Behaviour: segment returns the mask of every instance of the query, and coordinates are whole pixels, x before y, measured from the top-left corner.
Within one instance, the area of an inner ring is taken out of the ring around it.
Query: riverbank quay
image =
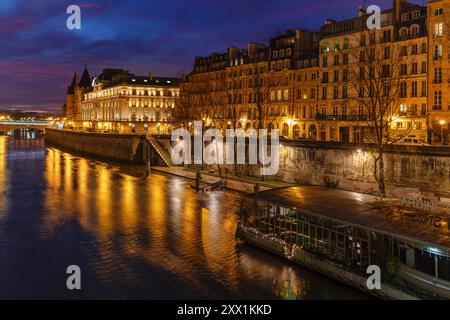
[[[237,177],[229,174],[221,176],[217,173],[204,170],[200,170],[201,178],[204,183],[211,184],[225,179],[225,183],[224,187],[227,189],[250,194],[255,194],[255,188],[260,191],[264,191],[292,186],[292,184],[274,180],[264,180],[264,181],[253,179],[246,177]],[[196,180],[197,170],[192,168],[180,167],[168,167],[154,166],[149,170],[176,176],[195,181]]]
[[[298,186],[260,192],[251,204],[244,209],[245,213],[242,224],[237,228],[237,235],[245,242],[329,276],[378,297],[388,299],[450,299],[450,233],[447,214],[426,213],[396,205],[380,204],[377,197],[358,193],[316,186]],[[367,270],[369,266],[378,266],[381,272],[381,289],[369,290],[366,283],[369,276]]]
[[[51,128],[46,128],[45,133],[45,139],[46,143],[85,154],[110,160],[126,162],[137,164],[144,164],[143,154],[144,140],[145,136],[129,134],[101,133],[82,132],[71,130],[63,130]]]
[[[153,136],[131,133],[106,133],[81,131],[51,128],[46,128],[45,133],[45,142],[51,145],[90,156],[97,157],[102,159],[134,164],[159,165],[167,165],[170,160],[166,152]]]

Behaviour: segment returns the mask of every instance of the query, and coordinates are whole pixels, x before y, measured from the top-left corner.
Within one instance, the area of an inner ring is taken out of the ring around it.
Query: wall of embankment
[[[142,164],[147,160],[148,152],[148,147],[145,141],[145,136],[126,134],[114,134],[98,133],[80,132],[47,128],[45,131],[45,137],[46,143],[92,156],[118,161]]]

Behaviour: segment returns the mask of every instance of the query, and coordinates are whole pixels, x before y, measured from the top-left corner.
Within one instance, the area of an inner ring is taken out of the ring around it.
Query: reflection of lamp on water
[[[444,126],[446,123],[447,122],[443,119],[441,119],[440,118],[439,123],[441,127],[440,130],[441,142],[444,143]]]

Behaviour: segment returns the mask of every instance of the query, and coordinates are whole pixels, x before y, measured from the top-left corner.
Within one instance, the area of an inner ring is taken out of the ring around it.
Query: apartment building
[[[447,144],[449,140],[450,110],[449,89],[450,82],[449,53],[450,0],[429,1],[425,6],[410,3],[404,0],[393,0],[393,7],[381,12],[381,29],[367,29],[367,19],[371,16],[360,7],[355,18],[338,21],[328,19],[318,33],[302,30],[290,30],[271,39],[267,45],[250,43],[246,49],[229,48],[226,53],[195,58],[193,72],[184,79],[182,86],[185,96],[191,97],[192,119],[201,117],[207,124],[219,127],[263,127],[279,129],[281,135],[289,138],[352,143],[367,142],[373,130],[375,116],[364,103],[376,95],[367,84],[376,78],[388,79],[390,84],[387,91],[383,84],[378,90],[386,91],[384,95],[392,98],[391,104],[396,112],[390,113],[387,121],[388,133],[392,138],[413,137],[424,142],[436,144]]]
[[[86,68],[81,81],[76,86],[76,75],[68,90],[66,108],[67,127],[96,131],[155,133],[169,133],[172,127],[172,114],[179,96],[179,78],[155,77],[150,73],[145,76],[138,76],[125,70],[107,68],[99,76],[90,78]]]

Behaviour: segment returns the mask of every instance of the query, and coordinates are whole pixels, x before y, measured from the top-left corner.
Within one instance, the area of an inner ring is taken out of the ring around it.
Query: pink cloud
[[[71,73],[72,66],[70,64],[58,63],[53,64],[45,63],[39,63],[24,61],[0,61],[0,74],[20,81],[29,81],[53,79],[57,77],[69,77]]]
[[[25,17],[14,17],[12,18],[4,21],[0,21],[0,33],[10,33],[19,31],[24,29],[33,24],[35,23],[32,19]]]
[[[103,7],[98,3],[82,3],[77,5],[81,8],[95,8],[99,9]]]

